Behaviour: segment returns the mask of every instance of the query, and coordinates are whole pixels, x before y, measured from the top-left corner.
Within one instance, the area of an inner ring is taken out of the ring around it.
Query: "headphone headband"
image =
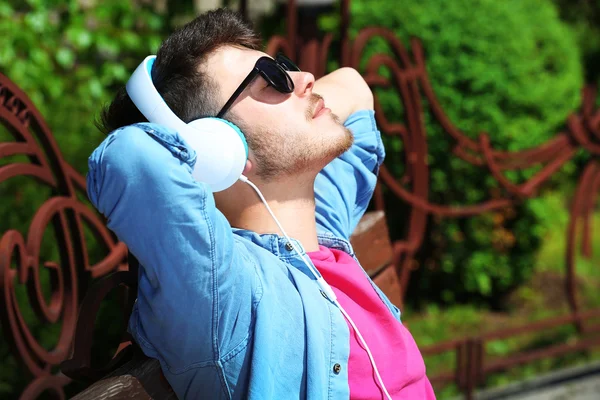
[[[152,80],[152,69],[156,56],[150,55],[145,58],[136,69],[127,83],[126,88],[127,93],[139,110],[150,122],[159,124],[178,131],[185,129],[186,124],[173,113],[157,90]]]

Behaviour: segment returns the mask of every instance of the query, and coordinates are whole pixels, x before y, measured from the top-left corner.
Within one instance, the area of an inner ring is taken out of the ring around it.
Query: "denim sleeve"
[[[362,110],[352,114],[344,124],[354,135],[354,144],[348,151],[328,164],[318,175],[315,182],[316,214],[318,227],[332,233],[338,237],[348,239],[366,210],[374,191],[378,170],[384,159],[385,153],[380,133],[375,125],[374,110]]]
[[[192,178],[191,173],[195,160],[195,154],[177,134],[152,124],[138,124],[115,131],[94,151],[89,160],[88,195],[92,203],[108,220],[108,226],[141,262],[137,309],[141,326],[136,331],[137,338],[173,373],[177,374],[194,367],[213,366],[222,355],[244,342],[249,334],[252,310],[254,306],[257,281],[254,265],[239,248],[243,246],[234,238],[228,221],[217,209],[210,189]]]

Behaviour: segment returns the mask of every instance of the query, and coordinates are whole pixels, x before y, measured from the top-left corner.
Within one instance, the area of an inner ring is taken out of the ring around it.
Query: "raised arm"
[[[151,124],[138,124],[112,132],[94,152],[89,160],[88,195],[95,207],[108,218],[108,226],[141,262],[137,308],[139,318],[134,324],[134,336],[147,353],[163,360],[173,371],[182,370],[190,365],[208,367],[198,375],[207,380],[218,379],[214,366],[220,355],[225,354],[248,336],[254,288],[257,283],[252,262],[240,259],[237,242],[225,217],[216,209],[212,194],[205,185],[197,183],[191,176],[191,168],[195,160],[195,153],[173,132]]]
[[[368,206],[376,184],[378,170],[385,157],[385,153],[380,134],[375,124],[372,92],[360,74],[352,68],[341,68],[319,79],[315,84],[314,91],[324,97],[325,103],[344,123],[354,136],[354,144],[349,150],[326,166],[318,175],[315,182],[316,216],[319,229],[330,232],[339,237],[348,239]]]
[[[360,110],[373,110],[374,106],[373,99],[373,95],[369,87],[359,72],[352,68],[344,67],[322,77],[315,82],[314,92],[324,97],[326,106],[343,121],[346,121],[351,114]]]

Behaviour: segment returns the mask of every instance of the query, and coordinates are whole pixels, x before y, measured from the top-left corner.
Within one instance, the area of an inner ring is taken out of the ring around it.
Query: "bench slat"
[[[391,263],[392,259],[392,246],[389,238],[389,234],[384,211],[372,211],[366,213],[360,221],[350,239],[353,248],[356,255],[362,266],[372,279],[376,275]]]
[[[131,344],[132,356],[130,360],[74,397],[75,400],[110,399],[176,399],[174,392],[164,377],[158,361],[144,355],[136,344]],[[357,226],[350,239],[354,251],[361,264],[374,281],[396,306],[401,304],[401,287],[395,269],[391,264],[392,256],[392,247],[389,237],[384,211],[373,211],[365,214]],[[86,337],[82,346],[74,356],[75,360],[70,360],[63,363],[63,372],[74,377],[94,378],[90,365],[91,337]],[[135,288],[134,282],[120,280],[111,284],[111,276],[89,292],[101,291],[103,298],[107,292],[118,285],[124,283]],[[88,335],[92,328],[78,325],[78,335]],[[137,260],[130,255],[128,262],[133,270],[137,272]],[[90,313],[82,309],[80,314],[93,321],[95,312]],[[91,301],[97,308],[101,299],[83,301],[84,306]],[[77,372],[77,366],[86,367]]]
[[[158,361],[147,357],[135,345],[134,356],[131,360],[102,379],[98,381],[73,398],[73,400],[105,400],[130,399],[143,400],[152,399],[177,400],[176,396],[163,374]]]

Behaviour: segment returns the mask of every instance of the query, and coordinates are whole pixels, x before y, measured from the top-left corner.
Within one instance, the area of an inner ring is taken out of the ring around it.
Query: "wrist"
[[[353,94],[350,97],[351,102],[350,107],[350,114],[362,110],[374,110],[374,100],[373,93],[361,74],[353,68],[345,68],[346,72],[346,78],[347,84]]]
[[[369,87],[359,72],[352,68],[344,67],[330,73],[324,76],[315,82],[314,92],[322,96],[327,107],[343,121],[344,121],[353,113],[360,110],[372,110],[374,106],[373,95]]]

